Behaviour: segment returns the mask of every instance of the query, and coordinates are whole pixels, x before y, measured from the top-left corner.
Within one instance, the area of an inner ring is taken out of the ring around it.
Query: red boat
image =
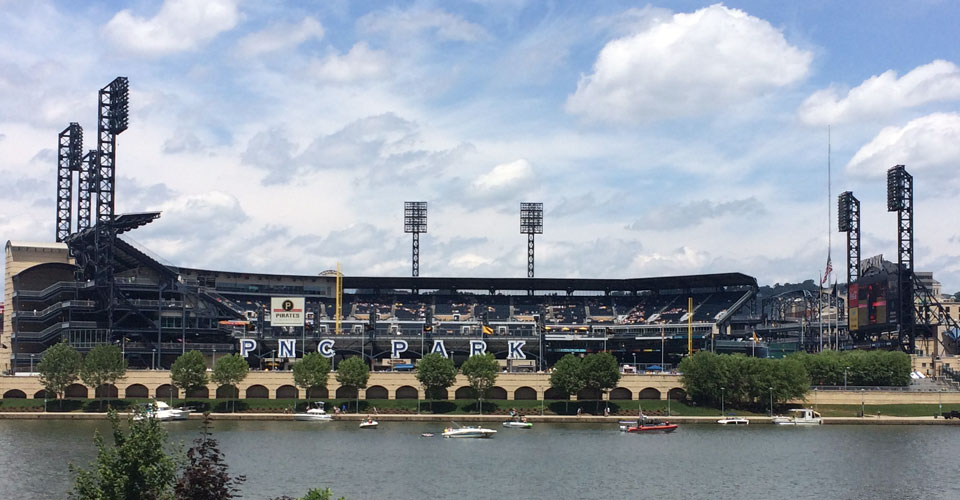
[[[636,426],[627,427],[627,432],[659,432],[670,433],[677,429],[678,425],[667,422],[643,422]]]

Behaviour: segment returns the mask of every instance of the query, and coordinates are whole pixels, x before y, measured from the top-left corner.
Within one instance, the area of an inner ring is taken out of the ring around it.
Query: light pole
[[[770,401],[770,415],[772,418],[773,414],[773,387],[769,387]]]
[[[156,364],[157,366],[156,359],[156,348],[153,348],[152,351],[151,359],[152,365],[152,369],[156,370]]]
[[[632,353],[633,359],[634,369],[636,374],[638,372],[638,368],[636,360],[636,352]]]
[[[847,375],[848,367],[844,367],[844,389],[847,390]]]
[[[725,388],[721,386],[721,416],[723,416],[725,412],[724,405],[724,396]]]
[[[216,348],[213,348],[212,350],[213,354],[212,361],[212,365],[214,365],[215,367],[216,359],[216,352],[217,352]]]
[[[865,389],[861,389],[861,418],[865,417],[865,406],[864,401]]]
[[[942,398],[943,388],[941,387],[938,392],[938,415],[942,415]]]
[[[33,366],[35,354],[30,354],[30,372],[33,373]]]

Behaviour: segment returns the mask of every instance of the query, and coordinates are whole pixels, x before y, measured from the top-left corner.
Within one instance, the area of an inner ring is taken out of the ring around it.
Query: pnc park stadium
[[[543,372],[566,354],[612,353],[626,370],[657,371],[674,369],[683,356],[702,349],[770,358],[831,345],[837,348],[901,349],[922,356],[955,352],[957,327],[913,267],[913,179],[902,165],[889,170],[888,209],[898,214],[898,254],[896,260],[860,259],[859,203],[850,191],[838,198],[839,229],[847,235],[847,263],[836,263],[839,275],[847,274],[847,284],[827,293],[792,293],[761,297],[756,279],[743,272],[611,279],[535,277],[535,236],[543,232],[543,203],[521,203],[518,228],[528,239],[527,277],[459,277],[419,276],[419,236],[428,231],[428,201],[413,201],[403,204],[404,230],[411,238],[411,276],[366,276],[321,269],[310,275],[276,274],[182,267],[159,262],[124,236],[162,217],[160,212],[115,213],[117,136],[127,129],[128,82],[121,76],[100,90],[96,148],[84,153],[83,128],[72,122],[59,134],[57,176],[56,233],[49,242],[7,242],[4,328],[0,353],[0,368],[8,373],[31,372],[49,346],[66,341],[82,353],[101,344],[119,345],[131,368],[167,369],[184,351],[199,350],[212,364],[218,356],[240,353],[253,369],[284,370],[306,353],[319,352],[336,363],[358,355],[375,371],[410,371],[425,354],[439,352],[459,365],[470,355],[493,352],[505,372]]]

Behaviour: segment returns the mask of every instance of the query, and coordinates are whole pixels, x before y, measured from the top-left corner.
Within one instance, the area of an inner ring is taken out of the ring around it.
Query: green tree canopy
[[[358,390],[366,387],[369,376],[369,368],[364,360],[357,356],[353,356],[342,361],[338,366],[336,375],[336,379],[341,385],[358,389]]]
[[[499,366],[492,352],[487,354],[470,356],[461,366],[461,372],[468,380],[470,386],[479,400],[485,398],[488,390],[494,386],[499,370]]]
[[[41,360],[36,369],[40,374],[40,381],[43,385],[46,392],[54,394],[57,399],[61,398],[66,388],[77,380],[82,363],[82,355],[64,341],[49,348],[45,351]]]
[[[615,357],[611,354],[607,352],[588,354],[582,361],[581,369],[585,387],[597,390],[603,392],[615,388],[620,378],[619,365]]]
[[[171,367],[171,381],[173,385],[182,389],[187,393],[205,386],[208,382],[206,363],[203,355],[198,351],[192,350],[183,354],[177,358]]]
[[[313,388],[326,388],[331,366],[329,359],[316,352],[306,354],[302,359],[295,362],[292,367],[293,378],[296,385],[306,390]]]
[[[567,396],[577,393],[584,388],[584,381],[581,363],[581,359],[573,354],[565,354],[553,367],[550,376],[550,384],[551,388]]]
[[[232,386],[234,389],[234,395],[239,396],[236,386],[245,379],[249,371],[249,366],[246,360],[238,352],[231,355],[224,356],[218,359],[213,369],[211,378],[216,384]]]
[[[117,345],[107,344],[101,344],[90,350],[84,358],[80,371],[80,377],[86,385],[93,387],[95,390],[105,384],[113,384],[124,377],[127,367],[127,362],[123,357],[121,349]]]
[[[428,399],[436,399],[440,393],[454,384],[456,380],[457,371],[452,360],[445,357],[438,353],[430,353],[423,357],[418,364],[416,374],[418,381],[423,385]]]
[[[717,354],[705,351],[700,351],[689,357],[683,359],[680,364],[681,379],[688,397],[698,402],[720,406],[721,398],[731,407],[746,405],[753,405],[757,407],[766,407],[766,402],[772,397],[775,403],[781,403],[793,399],[803,398],[810,389],[810,377],[802,362],[798,358],[776,359],[765,359],[749,357],[738,354],[733,355]]]
[[[109,417],[113,431],[113,446],[107,446],[98,431],[95,436],[94,441],[98,451],[97,459],[88,470],[70,464],[70,471],[75,474],[74,488],[69,497],[83,500],[118,500],[141,499],[157,500],[171,498],[177,467],[176,461],[164,452],[167,442],[167,435],[156,419],[146,418],[130,422],[129,430],[124,432],[115,411],[110,411]]]

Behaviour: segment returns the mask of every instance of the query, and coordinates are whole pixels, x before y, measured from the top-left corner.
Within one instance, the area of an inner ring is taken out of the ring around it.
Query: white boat
[[[749,425],[749,420],[745,418],[741,417],[726,417],[728,418],[719,419],[716,423],[723,425]]]
[[[502,422],[503,427],[510,428],[515,428],[528,429],[533,427],[532,423],[525,420],[510,420]]]
[[[313,407],[308,408],[306,412],[293,414],[296,421],[330,421],[334,418],[325,412],[323,402],[316,402]]]
[[[445,428],[442,434],[442,437],[447,438],[488,438],[493,436],[498,431],[477,426],[467,426],[461,427],[459,426],[454,428]]]
[[[364,429],[376,429],[378,426],[378,421],[372,419],[372,418],[368,417],[368,418],[360,422],[359,428]]]
[[[132,419],[139,421],[147,418],[151,418],[163,422],[177,419],[180,414],[180,410],[173,409],[168,405],[162,401],[155,401],[151,403],[146,403],[142,405],[142,411],[137,413]]]
[[[822,419],[819,413],[811,409],[807,409],[794,409],[788,410],[794,414],[791,416],[775,416],[772,420],[774,424],[781,425],[793,425],[797,426],[802,425],[806,426],[811,425],[822,425]]]

